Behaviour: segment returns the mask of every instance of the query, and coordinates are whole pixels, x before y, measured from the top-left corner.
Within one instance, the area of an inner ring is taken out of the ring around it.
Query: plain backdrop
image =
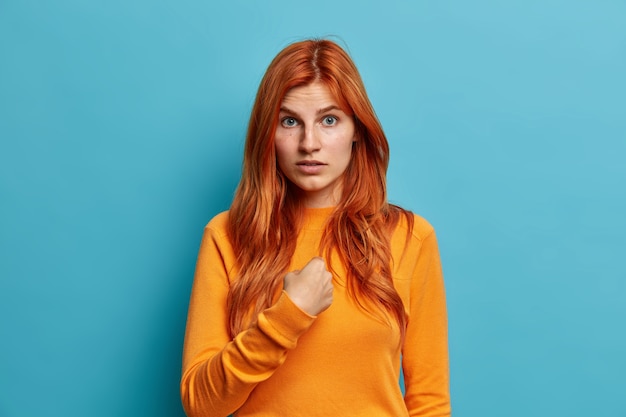
[[[626,416],[626,191],[626,2],[617,0],[335,1],[320,2],[159,0],[26,1],[0,0],[0,417],[44,416],[89,417],[183,416],[178,391],[186,310],[202,229],[213,215],[228,208],[238,180],[247,120],[258,84],[272,57],[288,43],[308,37],[329,36],[348,48],[359,69],[390,142],[389,199],[426,217],[437,230],[445,273],[449,313],[451,386],[455,417]]]

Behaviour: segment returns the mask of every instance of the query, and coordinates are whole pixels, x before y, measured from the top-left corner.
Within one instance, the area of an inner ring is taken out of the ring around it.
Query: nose
[[[299,143],[299,150],[305,153],[309,154],[318,150],[321,148],[321,142],[319,136],[319,132],[316,131],[315,126],[307,126],[303,131],[301,139]]]

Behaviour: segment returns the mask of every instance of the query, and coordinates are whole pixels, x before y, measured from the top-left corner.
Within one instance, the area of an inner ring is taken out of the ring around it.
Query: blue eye
[[[295,118],[291,117],[286,117],[282,119],[281,124],[286,127],[292,127],[297,125],[297,122]]]
[[[338,119],[334,116],[327,116],[323,119],[322,123],[327,126],[331,126],[335,124],[336,124]]]

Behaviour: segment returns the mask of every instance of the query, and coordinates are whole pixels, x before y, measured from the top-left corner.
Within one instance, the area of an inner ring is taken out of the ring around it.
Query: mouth
[[[305,161],[300,161],[296,163],[296,165],[301,166],[316,166],[327,165],[319,161],[315,161],[307,160]]]
[[[299,172],[305,175],[318,175],[323,173],[324,168],[327,164],[321,162],[316,160],[303,160],[296,163],[297,168]]]

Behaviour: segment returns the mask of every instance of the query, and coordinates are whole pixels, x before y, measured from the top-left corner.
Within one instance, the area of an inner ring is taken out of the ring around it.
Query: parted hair
[[[347,288],[350,295],[365,311],[382,318],[394,317],[403,337],[407,320],[402,301],[393,284],[391,267],[390,234],[402,216],[406,217],[410,229],[414,223],[411,213],[387,202],[386,175],[389,159],[389,146],[381,125],[377,118],[357,69],[349,55],[335,42],[322,38],[293,43],[280,51],[270,64],[260,84],[252,110],[247,132],[241,178],[229,212],[228,233],[237,258],[237,276],[231,284],[228,301],[230,331],[232,338],[252,324],[259,313],[273,304],[280,291],[294,252],[302,214],[302,207],[295,188],[277,166],[274,139],[282,100],[290,89],[320,81],[326,86],[343,111],[354,120],[356,140],[353,144],[351,160],[342,178],[342,195],[326,224],[319,249],[329,263],[334,250],[347,270]]]

